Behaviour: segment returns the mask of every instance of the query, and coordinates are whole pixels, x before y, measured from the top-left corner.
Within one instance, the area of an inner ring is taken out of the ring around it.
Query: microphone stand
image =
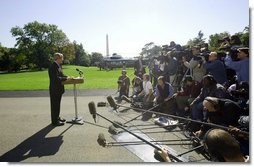
[[[138,110],[144,112],[154,113],[159,114],[165,116],[166,116],[177,119],[188,121],[196,123],[205,125],[211,127],[218,128],[228,131],[229,128],[224,126],[212,123],[209,123],[200,121],[187,118],[182,117],[169,114],[159,113],[154,111],[141,109],[139,108],[128,107],[123,105],[115,104],[119,107],[122,107],[130,109]],[[240,131],[237,133],[242,134],[246,136],[249,136],[249,133],[244,131]],[[127,121],[127,123],[131,121],[133,121],[131,120],[129,121]]]
[[[158,150],[161,150],[161,148],[153,143],[149,141],[144,139],[141,137],[130,131],[124,127],[117,123],[112,121],[100,114],[96,113],[96,115],[97,115],[108,121],[114,125],[115,127],[115,125],[127,132],[139,139],[149,145]],[[182,162],[184,161],[179,158],[175,156],[174,156],[168,152],[169,157],[177,162]]]
[[[126,124],[129,123],[135,120],[145,114],[147,111],[152,111],[154,109],[157,108],[159,105],[161,105],[162,103],[161,104],[158,104],[142,113],[143,113],[133,118],[128,121],[126,121],[124,124]],[[163,102],[164,103],[164,102]],[[120,106],[120,105],[119,106]]]

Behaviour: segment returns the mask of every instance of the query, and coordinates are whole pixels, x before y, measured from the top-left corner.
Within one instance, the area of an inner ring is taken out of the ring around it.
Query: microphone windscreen
[[[114,135],[118,134],[120,132],[112,125],[110,126],[109,127],[108,132]]]
[[[115,110],[117,109],[117,105],[112,97],[113,96],[108,96],[107,99],[108,102],[111,107]]]
[[[98,102],[97,105],[97,107],[104,107],[108,104],[105,102]]]
[[[89,102],[88,106],[89,108],[90,114],[95,115],[96,115],[96,111],[95,104],[92,100],[92,102]]]
[[[105,137],[103,133],[100,133],[98,136],[97,143],[98,141],[98,144],[104,147],[106,146],[106,141]]]

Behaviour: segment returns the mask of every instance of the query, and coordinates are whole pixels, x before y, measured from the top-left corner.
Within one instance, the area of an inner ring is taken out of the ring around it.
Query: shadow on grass
[[[4,154],[0,157],[0,162],[19,162],[31,157],[39,157],[48,156],[56,154],[59,150],[59,149],[63,142],[63,138],[62,134],[68,130],[71,126],[69,127],[59,135],[54,137],[46,137],[46,135],[52,131],[55,127],[50,124],[22,142],[14,148]]]

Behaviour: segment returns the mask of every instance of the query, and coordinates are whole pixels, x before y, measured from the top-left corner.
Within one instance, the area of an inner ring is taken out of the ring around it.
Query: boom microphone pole
[[[224,126],[212,123],[209,123],[200,121],[187,118],[177,116],[169,114],[159,113],[154,111],[148,110],[146,110],[138,108],[129,107],[117,104],[113,101],[111,101],[112,105],[111,103],[110,106],[113,105],[111,106],[118,107],[122,107],[130,109],[139,110],[139,111],[152,113],[159,114],[165,116],[166,116],[177,119],[188,121],[196,123],[205,125],[211,127],[215,128],[219,128],[227,131],[229,130],[229,128]],[[243,135],[245,136],[249,136],[249,133],[244,131],[238,131],[238,133]]]
[[[156,108],[160,105],[166,102],[165,100],[164,102],[156,105],[148,110],[147,110],[141,114],[124,123],[125,124],[126,124],[133,121],[134,120],[135,120],[143,115],[148,111],[151,111]],[[108,95],[107,100],[111,107],[115,110],[119,107],[117,106],[121,106],[117,104],[116,104],[112,97],[113,96],[109,96]],[[123,96],[124,100],[126,100],[128,103],[128,98],[125,96]],[[132,109],[134,108],[129,108]]]
[[[160,105],[164,103],[165,102],[158,104],[151,108],[139,115],[135,117],[124,123],[125,124],[129,123],[135,120],[143,115],[148,111],[151,111],[156,108]]]
[[[158,150],[162,150],[163,149],[153,143],[147,140],[146,140],[143,138],[130,131],[124,127],[120,125],[115,122],[112,121],[100,114],[96,112],[96,110],[95,106],[93,107],[88,108],[93,110],[90,110],[90,114],[94,115],[94,114],[99,116],[106,120],[114,125],[116,124],[116,126],[117,126],[125,131],[139,139],[149,145]],[[105,147],[106,145],[106,140],[103,134],[101,132],[97,141],[100,145],[101,145]],[[184,161],[179,158],[174,156],[168,152],[169,157],[173,159],[177,162],[182,162]],[[89,104],[91,105],[95,105],[94,102],[90,102]]]

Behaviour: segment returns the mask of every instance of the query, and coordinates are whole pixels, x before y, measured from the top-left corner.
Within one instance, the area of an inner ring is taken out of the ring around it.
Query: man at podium
[[[62,95],[65,91],[64,86],[62,83],[62,81],[70,80],[73,78],[64,75],[62,71],[61,65],[63,62],[63,54],[59,53],[55,53],[54,56],[54,61],[49,68],[48,71],[50,81],[49,88],[50,97],[51,111],[51,121],[52,125],[56,126],[60,126],[64,125],[65,119],[59,117],[60,113],[60,107]]]

